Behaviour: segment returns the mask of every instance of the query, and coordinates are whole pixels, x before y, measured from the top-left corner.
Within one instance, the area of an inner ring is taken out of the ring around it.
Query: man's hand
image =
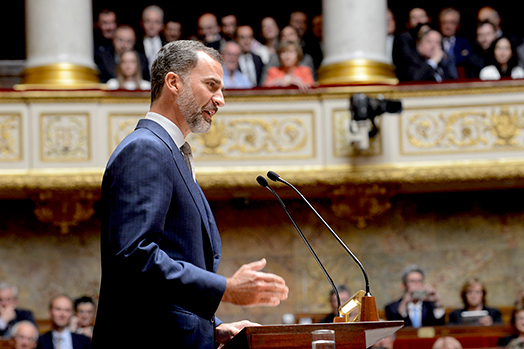
[[[220,344],[219,348],[220,348],[239,332],[245,327],[256,326],[260,326],[260,324],[254,323],[247,320],[242,320],[244,321],[240,321],[232,323],[223,323],[216,327],[216,339]]]
[[[266,260],[262,259],[259,261],[250,263],[242,266],[236,271],[232,277],[227,279],[226,289],[221,301],[243,306],[275,306],[279,304],[281,300],[287,299],[289,290],[285,284],[285,280],[281,277],[274,274],[259,271],[266,267]]]

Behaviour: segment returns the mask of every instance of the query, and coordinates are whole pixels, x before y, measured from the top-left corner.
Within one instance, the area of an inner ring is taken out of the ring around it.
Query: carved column
[[[15,87],[22,89],[34,88],[63,89],[98,87],[99,80],[94,59],[94,50],[92,30],[92,0],[25,0],[26,20],[26,46],[27,56],[26,67],[22,74],[22,84]]]
[[[398,83],[394,70],[386,55],[386,43],[387,31],[386,22],[387,0],[323,0],[323,23],[324,57],[322,64],[319,70],[319,83],[324,84],[375,84],[379,83],[388,84],[394,84]]]

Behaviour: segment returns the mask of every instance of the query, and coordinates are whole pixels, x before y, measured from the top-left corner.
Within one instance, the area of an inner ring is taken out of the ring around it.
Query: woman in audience
[[[143,79],[140,67],[141,67],[139,56],[137,52],[133,50],[122,53],[120,62],[117,66],[116,72],[118,77],[108,80],[107,85],[108,89],[114,90],[118,89],[135,90],[149,90],[151,86],[150,82]]]
[[[519,305],[513,309],[511,320],[511,324],[514,330],[514,334],[500,338],[497,344],[500,347],[507,347],[512,340],[517,339],[524,340],[524,305]]]
[[[263,45],[256,49],[254,53],[259,55],[262,59],[264,64],[268,63],[271,55],[276,53],[278,46],[279,41],[280,29],[276,21],[273,17],[264,17],[261,22],[261,36],[263,43]]]
[[[267,72],[267,77],[264,83],[264,87],[283,87],[294,86],[298,87],[300,91],[304,92],[308,90],[314,83],[313,73],[309,67],[297,64],[301,61],[303,53],[301,46],[296,42],[284,41],[279,44],[278,52],[280,63],[280,67],[270,67]]]
[[[463,286],[460,294],[464,304],[464,309],[456,309],[449,314],[449,324],[462,324],[467,321],[465,317],[463,317],[463,312],[472,311],[486,311],[487,315],[478,318],[477,323],[479,325],[489,326],[495,323],[501,323],[501,313],[498,309],[486,306],[486,290],[482,283],[476,278],[467,280]]]
[[[496,39],[489,48],[486,59],[486,65],[480,72],[480,79],[485,80],[499,80],[504,77],[508,77],[514,79],[524,78],[524,69],[518,65],[518,57],[515,46],[507,37],[503,36]]]

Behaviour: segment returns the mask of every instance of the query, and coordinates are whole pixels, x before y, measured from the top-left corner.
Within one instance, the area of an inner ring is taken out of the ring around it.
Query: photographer
[[[386,305],[385,311],[388,320],[404,320],[406,326],[418,327],[444,325],[445,323],[445,311],[438,293],[434,287],[424,283],[424,271],[414,264],[404,269],[402,275],[402,279],[404,290],[404,296],[397,301]]]

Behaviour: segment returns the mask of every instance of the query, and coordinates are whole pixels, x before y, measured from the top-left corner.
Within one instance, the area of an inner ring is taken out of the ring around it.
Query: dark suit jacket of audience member
[[[91,340],[86,336],[74,333],[71,333],[72,337],[72,341],[73,349],[90,349],[91,345]],[[52,330],[44,334],[40,337],[38,342],[37,349],[54,349],[52,334]]]
[[[264,68],[264,64],[260,56],[257,55],[253,53],[249,53],[252,58],[255,68],[256,77],[257,81],[257,86],[262,86],[263,83],[262,78]],[[242,73],[246,74],[248,73],[244,72]]]
[[[146,57],[144,45],[144,39],[143,37],[138,40],[137,41],[135,45],[135,50],[143,55],[146,60],[146,62],[148,65],[149,67],[149,63],[153,63],[148,61]],[[162,34],[159,34],[161,41],[162,46],[163,46],[168,43],[168,42]]]
[[[20,309],[15,309],[16,316],[13,320],[8,323],[6,329],[4,330],[0,330],[0,337],[3,336],[11,330],[15,323],[25,320],[29,321],[35,324],[36,326],[36,322],[34,318],[33,314],[30,310]]]
[[[434,313],[434,304],[431,302],[422,301],[422,326],[437,326],[445,324],[445,316],[439,319],[435,318]],[[405,322],[405,326],[412,326],[411,320],[407,314],[406,318],[399,314],[398,309],[401,299],[397,301],[389,304],[385,307],[386,316],[387,320],[393,321],[394,320],[402,320]]]
[[[407,77],[408,81],[438,81],[435,76],[435,74],[439,74],[443,80],[458,79],[458,75],[457,70],[452,61],[451,61],[445,56],[438,65],[436,69],[427,62],[427,60],[422,57],[417,53],[417,57],[413,59],[407,68]]]
[[[461,313],[464,311],[467,311],[467,309],[457,309],[452,311],[449,315],[449,323],[452,324],[462,324],[463,322]],[[502,321],[501,313],[498,309],[484,306],[482,310],[486,310],[488,311],[488,315],[493,319],[493,323],[501,323]]]
[[[99,76],[102,83],[106,83],[110,78],[116,78],[116,70],[117,64],[115,58],[115,54],[114,47],[111,45],[107,50],[95,52],[95,63],[97,64],[99,71]],[[144,54],[139,52],[140,62],[142,69],[142,78],[145,80],[150,81],[150,74],[147,62],[147,58]]]
[[[401,81],[409,81],[410,79],[408,72],[408,67],[411,63],[411,62],[419,57],[416,47],[416,29],[412,29],[411,31],[407,31],[400,34],[396,37],[393,43],[392,52],[392,56],[393,64],[395,67],[395,71],[397,78]]]

